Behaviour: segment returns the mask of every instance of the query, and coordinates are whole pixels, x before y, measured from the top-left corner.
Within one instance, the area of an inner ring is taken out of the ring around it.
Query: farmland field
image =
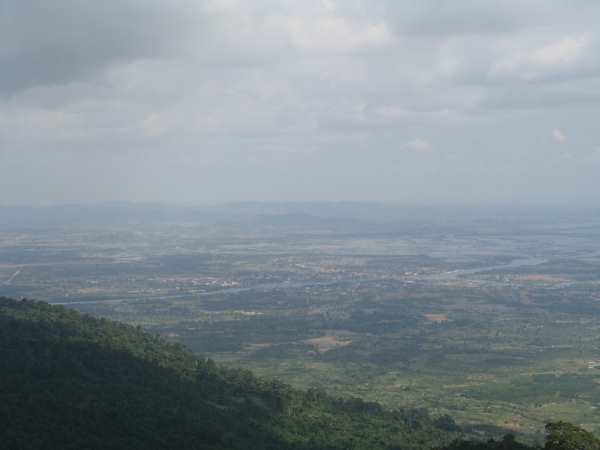
[[[4,229],[0,235],[0,295],[40,299],[141,326],[228,365],[245,367],[267,377],[276,377],[302,388],[319,387],[335,394],[375,400],[390,408],[407,407],[426,408],[439,415],[448,413],[472,433],[501,433],[507,429],[530,436],[540,435],[544,422],[563,418],[600,432],[600,231],[596,222],[561,219],[506,223],[501,221],[469,222],[459,227],[442,223],[428,227],[391,223],[384,226],[321,217],[298,226],[296,217],[291,224],[278,214],[253,222],[216,224],[176,223],[153,225],[33,229],[27,232]]]

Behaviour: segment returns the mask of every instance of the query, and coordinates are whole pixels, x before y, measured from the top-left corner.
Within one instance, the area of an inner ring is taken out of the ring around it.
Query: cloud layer
[[[590,0],[502,0],[411,1],[385,0],[258,0],[251,2],[236,0],[108,0],[103,2],[3,0],[0,9],[0,203],[52,203],[126,199],[195,203],[240,200],[377,200],[416,203],[544,202],[595,201],[600,197],[595,175],[600,169],[597,148],[600,136],[595,124],[600,104],[600,3]]]

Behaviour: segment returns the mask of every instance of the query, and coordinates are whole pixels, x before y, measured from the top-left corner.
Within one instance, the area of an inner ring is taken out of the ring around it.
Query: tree
[[[600,441],[589,432],[572,424],[560,421],[560,422],[546,424],[546,430],[547,434],[546,439],[545,450],[600,450]]]

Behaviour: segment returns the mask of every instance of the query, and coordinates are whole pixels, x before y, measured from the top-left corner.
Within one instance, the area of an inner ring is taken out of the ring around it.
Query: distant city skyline
[[[103,2],[4,0],[0,9],[0,205],[42,205],[123,201],[200,205],[245,201],[374,201],[397,204],[527,204],[562,205],[593,204],[600,199],[600,128],[597,124],[600,107],[600,2],[593,0],[480,0],[421,0],[309,0],[301,3],[284,0],[148,0],[108,0]]]

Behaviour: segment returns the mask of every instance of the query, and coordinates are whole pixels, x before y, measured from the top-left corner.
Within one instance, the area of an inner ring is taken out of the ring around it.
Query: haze
[[[75,0],[0,0],[0,204],[47,204],[127,200],[195,204],[250,200],[289,201],[346,200],[409,203],[576,203],[599,201],[600,131],[597,125],[600,100],[600,3],[595,0],[468,0],[442,1],[354,0],[342,1],[232,0],[210,1],[172,0],[82,2]]]

